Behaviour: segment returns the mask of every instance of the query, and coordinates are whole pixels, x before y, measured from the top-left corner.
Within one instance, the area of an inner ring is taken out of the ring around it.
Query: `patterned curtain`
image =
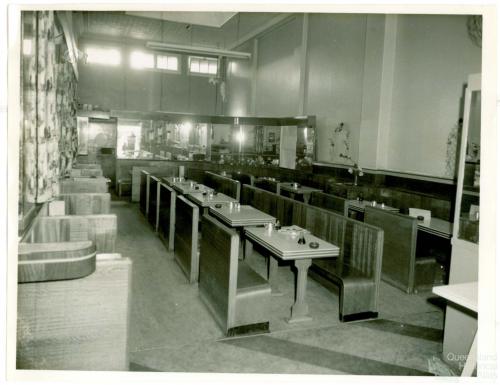
[[[60,34],[55,22],[53,11],[40,11],[32,13],[34,55],[29,58],[27,74],[23,80],[24,86],[24,114],[23,118],[24,140],[24,165],[25,197],[28,202],[40,203],[48,200],[58,194],[60,173],[66,171],[70,167],[76,151],[76,119],[75,115],[76,79],[69,63],[58,64],[56,60],[56,39]]]

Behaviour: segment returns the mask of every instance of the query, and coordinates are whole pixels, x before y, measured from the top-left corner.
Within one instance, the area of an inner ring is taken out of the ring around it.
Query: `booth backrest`
[[[254,181],[254,186],[270,192],[276,193],[280,194],[280,182],[279,182],[275,180],[271,180],[267,178],[256,178]]]
[[[149,185],[148,181],[150,173],[149,172],[145,170],[141,170],[140,175],[140,184],[139,191],[140,195],[139,202],[139,208],[145,216],[148,212],[149,189]]]
[[[175,249],[175,258],[186,275],[190,283],[195,283],[198,279],[198,243],[199,209],[197,205],[191,202],[183,196],[177,195],[175,210],[175,235],[174,239]]]
[[[250,174],[238,172],[234,172],[233,174],[232,172],[232,179],[239,181],[241,185],[245,184],[252,185],[254,184],[254,176]]]
[[[111,197],[109,193],[65,193],[58,196],[55,200],[60,200],[65,202],[65,215],[80,215],[103,214],[108,214],[110,211],[110,205]]]
[[[63,242],[80,241],[90,240],[94,242],[97,252],[114,252],[117,233],[117,219],[115,214],[100,214],[98,215],[92,215],[50,216],[38,216],[35,220],[32,227],[23,238],[22,242],[31,243]]]
[[[347,215],[348,211],[348,200],[342,197],[337,196],[321,192],[312,192],[311,194],[310,203],[311,205],[333,211],[339,214],[343,215]]]
[[[340,247],[340,254],[335,263],[339,268],[346,265],[354,268],[367,277],[379,278],[380,270],[377,264],[380,257],[381,229],[372,225],[351,219],[339,214],[300,202],[250,186],[244,185],[242,189],[242,204],[249,204],[262,211],[274,216],[281,221],[283,225],[296,225],[308,230],[314,235],[324,240],[332,243]]]
[[[160,183],[158,222],[158,231],[160,236],[167,244],[168,250],[174,250],[175,219],[176,196],[176,192],[164,183]]]
[[[108,193],[108,180],[105,178],[96,177],[98,178],[91,178],[84,177],[80,178],[75,178],[61,179],[60,184],[60,194],[71,193]]]
[[[158,231],[158,213],[159,209],[158,200],[159,189],[160,177],[151,174],[149,178],[149,187],[148,210],[148,220],[155,230]]]
[[[73,164],[72,167],[74,169],[101,169],[101,164],[97,163],[76,163],[78,164]]]
[[[132,166],[132,183],[131,202],[140,202],[141,191],[140,190],[143,182],[142,179],[141,174],[143,170],[147,171],[154,174],[158,176],[178,176],[179,170],[179,166],[170,166],[166,165],[162,166]]]
[[[73,177],[102,177],[103,173],[102,169],[98,168],[75,168],[70,171],[70,176]]]
[[[209,171],[206,171],[203,183],[207,186],[212,188],[217,191],[236,199],[239,200],[240,198],[241,185],[239,181],[232,179],[228,177],[219,175]]]
[[[416,245],[418,226],[417,219],[403,214],[395,213],[380,209],[366,206],[364,219],[366,223],[376,226],[384,230],[384,245],[382,271],[382,275],[383,279],[408,292],[413,292],[415,281],[415,269]]]
[[[199,269],[200,273],[199,278],[199,289],[201,297],[210,309],[215,318],[222,328],[227,330],[234,318],[237,288],[238,260],[239,246],[239,235],[232,229],[228,228],[217,220],[205,214],[202,218],[201,230],[203,235],[201,242]]]

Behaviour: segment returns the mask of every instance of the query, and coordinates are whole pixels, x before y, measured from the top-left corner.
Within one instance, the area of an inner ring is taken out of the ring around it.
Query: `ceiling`
[[[126,15],[137,16],[147,18],[157,19],[170,21],[184,23],[192,25],[199,25],[220,28],[231,18],[237,13],[233,12],[159,12],[155,11],[151,12],[145,11],[126,11]]]

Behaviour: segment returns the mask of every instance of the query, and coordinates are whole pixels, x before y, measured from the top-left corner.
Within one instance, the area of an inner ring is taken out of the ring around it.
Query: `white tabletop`
[[[339,255],[339,247],[333,244],[327,242],[313,235],[306,231],[304,235],[306,243],[302,245],[298,243],[302,229],[296,225],[289,227],[284,227],[280,230],[269,230],[264,227],[254,227],[245,229],[245,234],[247,238],[259,243],[278,257],[284,260],[288,260],[331,257],[335,257]],[[318,248],[310,248],[310,242],[318,242]]]
[[[473,311],[478,312],[478,281],[464,283],[439,286],[432,287],[432,292],[448,300],[466,308]]]
[[[232,227],[255,226],[271,223],[275,223],[275,218],[249,205],[242,205],[238,208],[232,208],[227,205],[220,208],[210,207],[210,213],[227,224]]]
[[[204,194],[200,192],[188,193],[187,197],[195,203],[202,207],[207,207],[211,206],[215,204],[221,203],[237,202],[237,200],[233,198],[222,193],[218,193],[215,195],[210,196],[209,194],[204,195]]]
[[[280,189],[299,194],[309,193],[316,192],[321,192],[322,190],[320,189],[307,186],[300,185],[299,187],[294,187],[294,183],[280,183]]]
[[[372,202],[367,200],[357,201],[359,200],[349,200],[348,203],[349,208],[350,208],[357,211],[364,212],[365,208],[365,206],[372,206]],[[399,212],[399,209],[384,204],[383,208],[381,203],[377,203],[375,207],[381,209],[393,212]]]
[[[196,183],[195,181],[185,179],[185,178],[176,177],[170,176],[172,177],[162,177],[162,179],[168,186],[173,187],[174,184],[177,183],[191,183],[189,182]]]
[[[177,191],[181,193],[182,194],[196,193],[200,192],[200,193],[213,191],[213,189],[206,186],[202,184],[198,184],[195,182],[180,182],[178,183],[173,183],[172,187]]]
[[[444,238],[451,238],[452,234],[453,224],[450,222],[437,218],[432,218],[431,216],[430,222],[418,221],[418,229]]]

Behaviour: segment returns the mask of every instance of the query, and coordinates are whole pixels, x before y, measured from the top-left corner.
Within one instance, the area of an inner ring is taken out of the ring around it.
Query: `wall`
[[[481,49],[473,45],[467,34],[467,17],[459,15],[397,15],[309,14],[305,69],[305,113],[317,116],[317,152],[319,161],[351,164],[350,160],[339,156],[340,152],[364,167],[421,174],[452,179],[454,175],[446,174],[446,161],[448,136],[461,115],[463,90],[468,74],[481,71]],[[246,111],[254,102],[256,115],[295,115],[299,113],[302,27],[302,16],[296,16],[291,20],[257,38],[257,66],[255,79],[248,63],[235,77],[236,71],[229,72],[228,87],[231,91],[228,112]],[[347,141],[350,148],[332,152],[331,138],[340,146]],[[343,121],[345,130],[337,134],[332,132]],[[253,81],[257,90],[251,90]]]
[[[94,64],[79,64],[80,75],[78,91],[79,103],[97,105],[104,109],[118,109],[152,111],[158,110],[176,112],[190,112],[200,114],[216,114],[217,92],[216,87],[208,82],[209,76],[191,76],[186,74],[187,68],[187,57],[183,55],[180,65],[182,73],[171,73],[149,70],[136,70],[129,67],[128,60],[130,48],[122,45],[122,64],[118,67],[113,67]]]
[[[258,47],[256,89],[256,96],[255,103],[257,116],[293,116],[297,115],[299,99],[300,54],[302,27],[302,16],[295,16],[292,20],[276,28],[259,38]]]
[[[461,115],[463,90],[466,83],[468,74],[481,72],[481,49],[473,44],[467,35],[466,16],[451,16],[414,15],[398,17],[396,54],[387,164],[387,169],[440,176],[446,176],[446,153],[448,136]]]
[[[363,86],[363,77],[367,16],[350,14],[312,14],[309,19],[309,35],[307,55],[308,67],[308,76],[306,114],[317,116],[317,131],[318,145],[317,150],[318,160],[344,163],[343,159],[336,155],[338,151],[332,153],[330,139],[334,138],[334,130],[342,121],[349,132],[349,150],[342,148],[342,152],[354,160],[358,160],[359,135],[361,123],[361,109],[364,91]],[[343,144],[336,142],[337,147]]]

